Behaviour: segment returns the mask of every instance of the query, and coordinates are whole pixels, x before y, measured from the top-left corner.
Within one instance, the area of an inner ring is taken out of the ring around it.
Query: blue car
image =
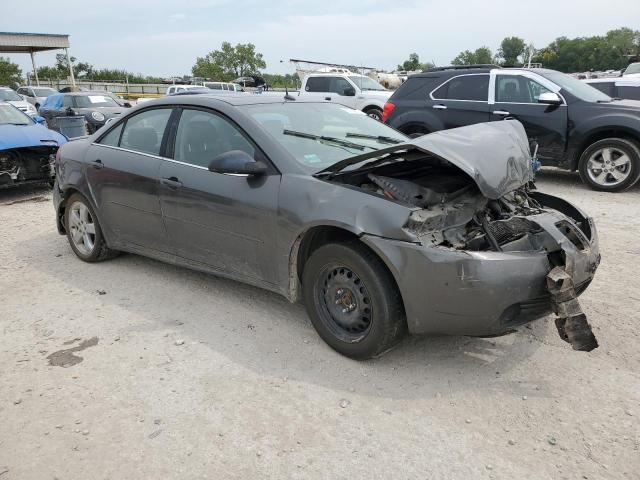
[[[54,172],[53,163],[59,147],[68,141],[66,137],[59,133],[48,129],[41,124],[45,120],[41,117],[32,118],[7,102],[0,102],[0,188],[29,183],[53,183]]]

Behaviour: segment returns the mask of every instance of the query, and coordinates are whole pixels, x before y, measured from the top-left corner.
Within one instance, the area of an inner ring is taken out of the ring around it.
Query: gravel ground
[[[640,469],[640,355],[638,351],[640,244],[640,187],[618,195],[592,192],[581,185],[575,175],[550,170],[539,175],[539,189],[567,197],[593,215],[599,228],[603,261],[593,283],[581,300],[601,347],[589,353],[575,352],[557,336],[551,317],[504,337],[489,339],[457,337],[410,338],[378,361],[354,362],[333,352],[317,337],[302,307],[265,291],[131,255],[93,266],[79,261],[54,226],[51,196],[47,190],[0,190],[0,479],[294,478],[445,479],[634,479]]]

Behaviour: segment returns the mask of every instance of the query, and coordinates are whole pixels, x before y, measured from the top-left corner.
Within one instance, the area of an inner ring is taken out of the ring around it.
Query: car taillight
[[[391,114],[395,107],[395,104],[394,104],[390,102],[386,102],[384,106],[382,116],[382,122],[386,122]]]

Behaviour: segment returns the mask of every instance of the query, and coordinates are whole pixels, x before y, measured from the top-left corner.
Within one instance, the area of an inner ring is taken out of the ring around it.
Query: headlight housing
[[[102,113],[95,111],[91,113],[92,118],[96,121],[101,122],[105,120],[105,116]]]

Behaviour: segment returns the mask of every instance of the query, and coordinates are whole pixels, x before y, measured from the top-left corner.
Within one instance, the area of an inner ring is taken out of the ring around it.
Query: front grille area
[[[559,221],[555,225],[558,229],[566,238],[570,240],[573,245],[579,250],[585,250],[588,242],[584,234],[572,223],[566,220]]]
[[[494,221],[488,224],[489,233],[494,237],[499,245],[503,245],[510,242],[518,239],[531,232],[540,231],[540,227],[535,223],[520,217],[514,217],[508,220],[500,220]]]

